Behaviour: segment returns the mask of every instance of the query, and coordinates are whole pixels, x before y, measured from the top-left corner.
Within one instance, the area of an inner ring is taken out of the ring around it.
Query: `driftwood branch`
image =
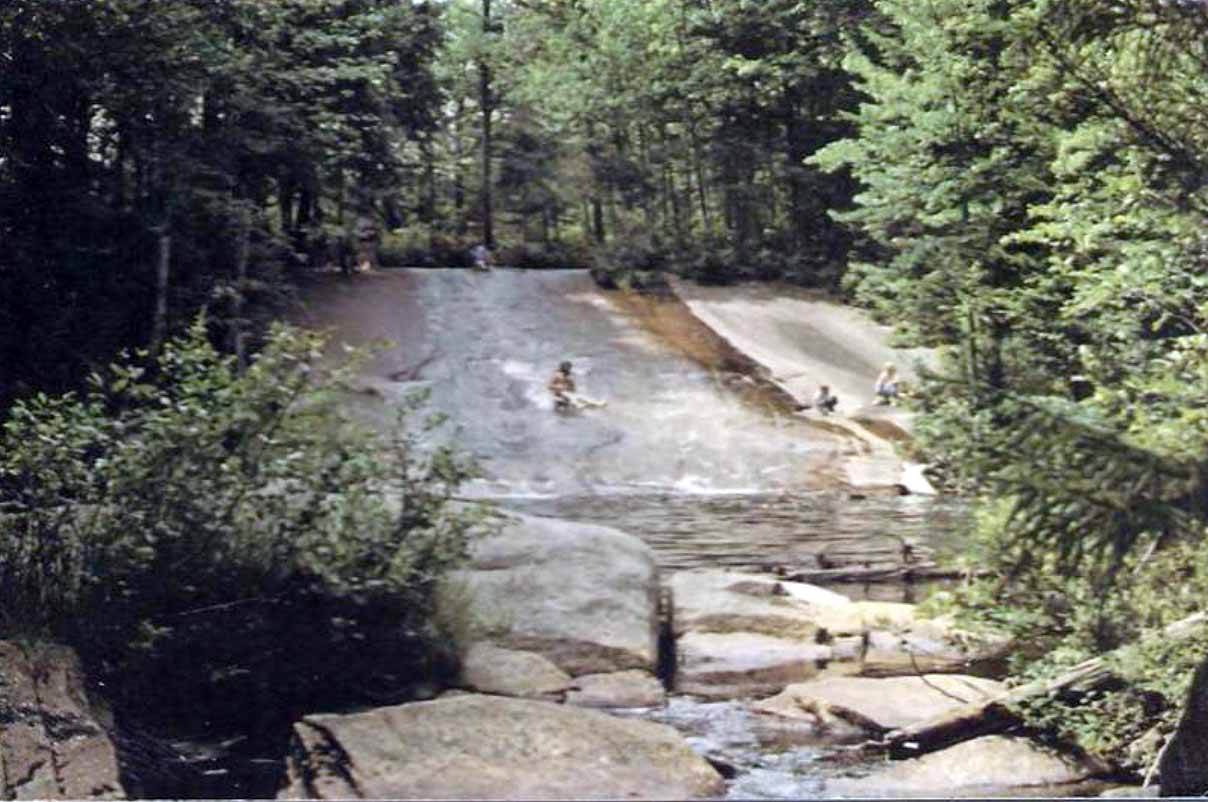
[[[1021,702],[1067,690],[1085,693],[1103,687],[1116,678],[1107,665],[1107,660],[1115,651],[1106,655],[1086,660],[1053,679],[1030,682],[985,701],[964,705],[934,718],[887,733],[881,741],[867,744],[871,748],[887,749],[892,757],[911,757],[934,751],[973,738],[1003,731],[1019,723],[1018,717],[1010,709]],[[1180,640],[1195,634],[1208,619],[1208,613],[1201,612],[1180,620],[1164,628],[1157,636],[1166,639]]]

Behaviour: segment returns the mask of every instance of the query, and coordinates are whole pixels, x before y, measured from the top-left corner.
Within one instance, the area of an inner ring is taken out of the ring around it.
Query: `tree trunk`
[[[154,354],[159,352],[166,339],[168,324],[168,299],[169,293],[172,237],[167,217],[151,230],[156,236],[156,250],[155,259],[156,267],[155,298],[150,341],[150,351]]]
[[[456,229],[459,234],[464,233],[464,212],[466,196],[462,160],[464,153],[461,138],[461,127],[464,110],[464,100],[459,97],[457,103],[453,122],[450,126],[451,142],[451,147],[453,155],[454,171],[452,186],[453,202],[456,220]]]
[[[603,203],[598,195],[594,195],[591,199],[592,221],[592,228],[595,241],[600,244],[604,244],[606,237]]]
[[[483,238],[485,246],[489,249],[493,249],[495,245],[493,210],[492,175],[491,163],[492,159],[492,122],[491,118],[493,109],[492,82],[490,66],[484,58],[478,64],[482,133],[481,150],[482,172],[481,198],[483,221]],[[491,0],[482,0],[482,22],[484,34],[489,36],[491,32]]]
[[[699,203],[703,226],[706,233],[711,232],[712,226],[707,198],[706,180],[700,143],[693,125],[691,129],[692,145],[693,169],[696,177],[699,196]]]
[[[247,365],[245,321],[245,295],[247,287],[250,245],[251,214],[245,206],[237,201],[237,221],[235,263],[235,292],[232,306],[231,347],[241,370]]]

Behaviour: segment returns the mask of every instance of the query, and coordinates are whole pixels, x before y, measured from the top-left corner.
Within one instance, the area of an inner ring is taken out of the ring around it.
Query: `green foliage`
[[[438,636],[428,625],[436,579],[462,558],[468,533],[480,517],[449,507],[451,493],[470,468],[446,450],[424,455],[404,428],[389,443],[350,426],[340,416],[341,384],[351,368],[325,368],[320,337],[279,326],[245,371],[210,347],[204,320],[197,320],[186,338],[169,343],[156,359],[124,359],[93,379],[87,395],[36,396],[15,406],[4,428],[0,462],[0,613],[1,637],[26,636],[60,639],[76,646],[119,701],[167,717],[195,699],[210,699],[209,716],[254,716],[256,693],[278,701],[273,713],[287,715],[310,697],[312,705],[369,692],[396,693],[429,670]]]
[[[1202,632],[1180,640],[1159,635],[1162,628],[1202,610],[1202,600],[1208,589],[1208,544],[1203,539],[1179,543],[1162,551],[1126,558],[1121,568],[1128,579],[1106,588],[1092,577],[1069,575],[1052,552],[1035,550],[1028,570],[1020,571],[1013,556],[1018,545],[1011,519],[1010,502],[1003,500],[983,505],[973,546],[967,556],[978,567],[991,570],[992,577],[968,584],[930,604],[953,604],[965,626],[985,625],[1010,635],[1020,647],[1013,658],[1012,672],[1021,681],[1050,678],[1089,658],[1117,649],[1106,663],[1119,679],[1113,686],[1094,692],[1070,691],[1030,700],[1016,709],[1031,725],[1141,774],[1151,765],[1162,742],[1154,734],[1168,734],[1175,728],[1194,668],[1208,656]]]
[[[984,497],[979,541],[965,558],[995,575],[958,593],[959,606],[1013,632],[1028,649],[1019,668],[1040,676],[1133,641],[1117,667],[1129,692],[1090,698],[1073,694],[1028,705],[1028,719],[1135,768],[1153,755],[1129,756],[1125,747],[1155,723],[1169,727],[1203,639],[1174,644],[1142,637],[1201,606],[1205,548],[1208,366],[1204,244],[1206,131],[1197,114],[1208,92],[1202,69],[1208,10],[1202,4],[1052,0],[917,3],[881,0],[879,22],[854,37],[847,61],[867,99],[852,117],[858,132],[823,149],[812,161],[829,170],[849,170],[861,183],[852,208],[834,212],[856,236],[855,258],[845,281],[855,294],[916,339],[947,347],[945,367],[920,392],[919,439],[953,484]]]
[[[401,180],[401,146],[431,130],[439,97],[429,69],[440,34],[434,9],[424,4],[319,0],[143,3],[139,0],[59,3],[18,1],[0,13],[0,52],[5,53],[5,79],[0,85],[0,236],[6,241],[0,264],[0,407],[36,389],[80,389],[78,380],[121,348],[159,339],[169,318],[183,325],[203,306],[231,339],[264,323],[285,294],[287,274],[302,258],[323,262],[327,244],[318,232],[341,232],[357,213],[382,214]],[[162,254],[168,274],[158,271]]]

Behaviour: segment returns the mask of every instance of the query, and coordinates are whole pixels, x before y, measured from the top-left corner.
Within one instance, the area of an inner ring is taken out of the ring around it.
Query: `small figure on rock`
[[[875,405],[894,405],[899,395],[898,380],[895,364],[891,363],[886,363],[875,384]]]
[[[493,265],[493,256],[489,248],[484,244],[480,243],[471,249],[470,253],[474,269],[485,271],[490,269]]]
[[[548,388],[553,397],[553,407],[555,411],[565,411],[583,409],[589,407],[602,407],[606,405],[607,401],[591,399],[577,394],[575,381],[572,372],[574,367],[570,361],[562,361],[548,383]]]
[[[820,385],[820,386],[814,398],[813,404],[820,414],[826,415],[834,412],[836,406],[838,402],[837,397],[831,393],[828,385]]]

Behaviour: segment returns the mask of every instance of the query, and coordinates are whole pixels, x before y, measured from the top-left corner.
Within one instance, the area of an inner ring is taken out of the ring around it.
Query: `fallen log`
[[[843,567],[811,569],[802,569],[785,574],[786,578],[792,581],[812,583],[821,582],[848,583],[860,582],[929,580],[934,579],[965,579],[970,576],[970,572],[942,566],[936,563],[928,562],[903,565],[899,562]],[[984,573],[979,571],[972,574],[976,577]]]
[[[1020,723],[1018,716],[1011,712],[1011,707],[1026,700],[1065,691],[1084,693],[1103,687],[1117,678],[1105,663],[1118,649],[1105,655],[1084,661],[1053,679],[1029,682],[990,699],[967,704],[931,719],[889,732],[878,742],[869,742],[865,747],[887,750],[893,758],[914,757],[981,736],[1001,732]],[[1180,640],[1195,634],[1208,619],[1208,613],[1200,612],[1169,625],[1152,637]]]

